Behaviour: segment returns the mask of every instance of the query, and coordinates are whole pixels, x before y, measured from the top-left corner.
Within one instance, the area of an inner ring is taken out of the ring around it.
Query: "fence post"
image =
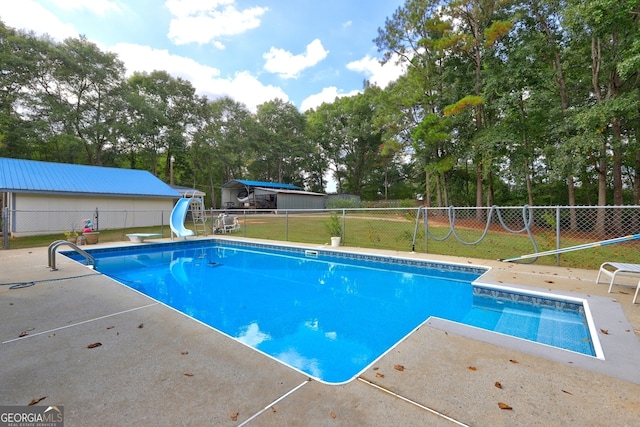
[[[429,253],[428,250],[428,207],[420,207],[423,211],[423,219],[425,235],[425,253]]]
[[[288,210],[285,210],[285,241],[288,241],[288,218],[289,220]]]
[[[9,209],[8,207],[5,207],[2,212],[2,222],[3,244],[3,248],[5,249],[9,249],[9,232],[8,234],[9,229],[8,225]]]
[[[412,243],[411,252],[415,252],[415,246],[417,237],[417,233],[418,229],[420,216],[422,206],[419,206],[417,209],[416,219],[415,223],[413,236]]]
[[[561,222],[560,217],[561,219],[560,210],[560,206],[556,206],[556,250],[559,250],[561,247],[561,243],[560,239],[561,235],[560,233],[561,227]],[[556,253],[556,265],[560,267],[560,253]]]
[[[342,211],[342,236],[343,244],[346,236],[346,209],[343,208]]]

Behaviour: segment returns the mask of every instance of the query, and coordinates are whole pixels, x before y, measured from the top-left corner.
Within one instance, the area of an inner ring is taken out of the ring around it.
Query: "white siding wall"
[[[75,230],[80,232],[84,218],[90,218],[96,226],[95,213],[97,207],[99,215],[97,225],[101,229],[118,229],[169,224],[169,217],[174,204],[174,199],[122,197],[104,197],[26,194],[22,193],[13,195],[10,207],[10,230],[16,237],[29,235],[46,234]]]

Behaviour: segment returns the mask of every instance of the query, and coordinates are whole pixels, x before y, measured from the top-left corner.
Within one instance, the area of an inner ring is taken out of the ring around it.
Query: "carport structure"
[[[269,210],[288,209],[324,209],[326,206],[327,195],[322,193],[308,192],[303,190],[299,187],[292,184],[267,182],[246,180],[231,180],[223,185],[221,191],[221,197],[222,207],[226,209],[265,209]]]

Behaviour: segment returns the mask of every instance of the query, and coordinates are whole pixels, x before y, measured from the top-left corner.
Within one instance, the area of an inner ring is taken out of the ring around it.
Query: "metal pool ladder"
[[[96,263],[94,257],[79,247],[75,244],[66,240],[58,240],[51,243],[48,248],[48,267],[53,271],[57,270],[56,266],[55,257],[57,248],[63,245],[68,245],[79,254],[86,258],[87,264],[88,265],[92,264],[92,268],[95,268]]]

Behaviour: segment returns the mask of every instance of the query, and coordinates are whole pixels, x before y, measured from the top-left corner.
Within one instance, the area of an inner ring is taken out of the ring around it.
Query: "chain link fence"
[[[605,260],[640,264],[640,206],[574,207],[555,206],[541,207],[494,207],[489,208],[461,207],[439,208],[414,207],[398,208],[357,208],[326,210],[305,210],[265,211],[247,210],[229,211],[207,210],[207,233],[214,234],[220,231],[215,228],[216,218],[222,214],[237,216],[242,227],[233,234],[245,237],[323,245],[329,245],[334,232],[329,231],[337,219],[341,233],[341,244],[345,246],[479,258],[508,260],[513,259],[517,262],[595,269]],[[74,228],[80,229],[84,218],[91,218],[96,229],[101,232],[101,242],[127,240],[126,233],[139,232],[154,232],[170,238],[169,220],[170,211],[100,211],[82,212],[25,211],[3,212],[3,236],[4,248],[25,246],[21,243],[37,236],[41,239],[52,241],[63,237],[63,233]],[[11,233],[9,218],[20,222],[21,234]],[[551,251],[559,252],[546,255],[525,257],[522,256]],[[188,217],[184,225],[192,228]]]
[[[74,237],[82,234],[88,221],[93,232],[101,233],[100,240],[111,241],[125,239],[125,231],[130,230],[151,229],[169,238],[170,234],[169,221],[171,210],[138,210],[134,211],[108,210],[13,210],[5,208],[1,215],[2,247],[6,249],[41,245],[46,242]]]

